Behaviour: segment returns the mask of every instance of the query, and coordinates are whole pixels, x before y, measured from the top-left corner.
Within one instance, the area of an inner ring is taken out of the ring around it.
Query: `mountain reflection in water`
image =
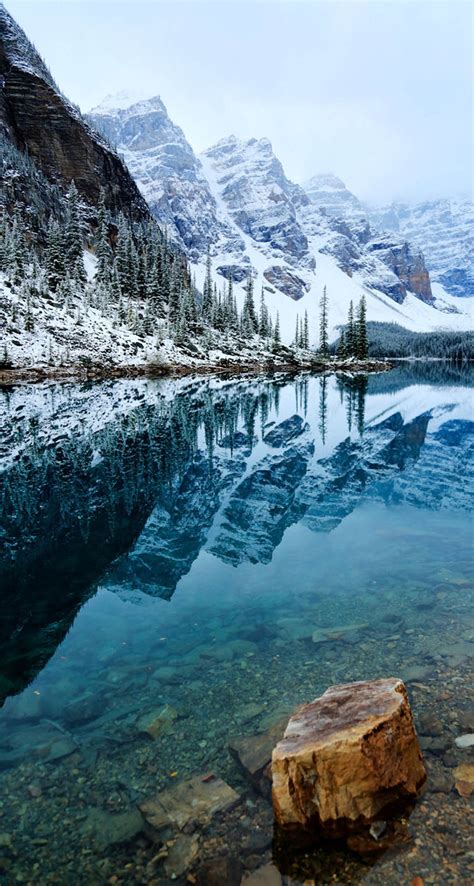
[[[123,381],[88,384],[49,384],[17,387],[2,392],[5,435],[0,453],[3,465],[1,502],[2,550],[0,565],[3,611],[0,633],[3,666],[0,680],[4,696],[21,689],[42,668],[66,634],[82,604],[96,591],[98,583],[130,599],[145,594],[169,600],[203,549],[227,563],[269,563],[287,528],[300,521],[314,532],[331,532],[364,500],[415,504],[418,508],[469,508],[471,503],[466,484],[472,460],[471,371],[449,370],[448,387],[430,383],[425,371],[404,368],[382,376],[272,378],[240,381]]]

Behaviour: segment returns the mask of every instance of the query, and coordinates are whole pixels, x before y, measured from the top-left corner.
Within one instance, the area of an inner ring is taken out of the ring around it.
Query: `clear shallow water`
[[[230,884],[271,860],[271,812],[267,800],[251,789],[229,748],[236,737],[258,734],[333,683],[393,674],[408,680],[417,713],[441,712],[444,747],[433,756],[433,775],[446,778],[466,758],[453,743],[468,715],[465,685],[472,649],[472,373],[435,368],[403,369],[367,379],[307,378],[228,382],[220,380],[138,381],[16,387],[3,394],[2,561],[1,685],[5,701],[0,713],[0,882],[134,882],[167,882],[175,872],[185,883],[185,861],[172,867],[137,814],[137,804],[192,775],[214,771],[238,791],[242,803],[200,835],[197,856],[188,862],[201,883],[203,867],[227,845],[242,867],[220,877]],[[319,882],[378,882],[381,863],[372,870],[343,854],[314,857]],[[451,882],[448,869],[437,880],[435,838],[421,822],[418,835],[429,856],[427,882]],[[142,728],[147,714],[167,721],[154,741]],[[453,791],[432,798],[458,808],[462,818],[464,801]],[[406,875],[416,875],[408,850],[397,861]],[[452,882],[468,873],[459,850]],[[399,883],[402,871],[386,867],[384,877]],[[342,629],[329,641],[323,630]]]

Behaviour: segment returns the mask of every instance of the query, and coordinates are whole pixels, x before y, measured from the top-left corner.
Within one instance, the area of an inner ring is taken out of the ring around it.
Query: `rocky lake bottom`
[[[380,376],[271,378],[239,382],[203,379],[26,385],[3,391],[2,498],[3,551],[0,566],[3,605],[0,734],[0,883],[119,884],[123,883],[272,886],[276,884],[460,884],[474,879],[471,807],[474,784],[472,661],[474,648],[472,525],[472,375],[468,370],[404,368]],[[267,763],[291,711],[335,684],[386,676],[402,677],[407,686],[428,772],[427,788],[412,813],[362,845],[317,847],[299,852],[275,842]]]

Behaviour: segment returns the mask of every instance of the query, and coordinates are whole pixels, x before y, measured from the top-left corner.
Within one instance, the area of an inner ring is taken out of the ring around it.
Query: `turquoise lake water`
[[[400,676],[420,694],[420,710],[439,708],[439,673],[461,682],[473,651],[472,472],[473,425],[472,371],[437,365],[399,368],[373,377],[141,380],[15,386],[0,393],[3,428],[0,447],[2,550],[0,576],[2,590],[0,752],[0,883],[215,882],[202,866],[223,848],[238,860],[235,872],[222,875],[231,885],[271,862],[271,812],[268,800],[252,788],[229,747],[235,739],[260,733],[332,684],[381,676]],[[175,862],[136,810],[143,802],[193,775],[213,772],[238,792],[241,805],[194,835],[197,846]],[[325,862],[318,856],[318,882],[377,882],[373,869],[339,855]],[[448,750],[434,761],[448,770],[465,760]],[[147,719],[163,723],[153,738],[143,726]],[[400,873],[389,871],[387,882],[407,882]],[[448,803],[465,802],[452,792]]]

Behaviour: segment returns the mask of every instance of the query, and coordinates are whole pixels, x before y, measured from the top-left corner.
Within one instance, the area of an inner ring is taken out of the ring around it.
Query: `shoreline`
[[[358,373],[375,373],[388,371],[393,368],[393,363],[389,361],[372,360],[364,361],[337,361],[325,362],[315,361],[294,361],[255,363],[223,363],[186,366],[178,364],[169,364],[165,366],[153,365],[121,365],[113,367],[96,366],[84,367],[75,366],[67,367],[32,367],[0,369],[0,388],[16,384],[32,384],[47,381],[77,382],[100,381],[110,379],[133,378],[143,377],[151,379],[162,378],[177,378],[192,375],[215,375],[221,377],[226,377],[281,373],[313,372],[319,374],[339,372]]]

